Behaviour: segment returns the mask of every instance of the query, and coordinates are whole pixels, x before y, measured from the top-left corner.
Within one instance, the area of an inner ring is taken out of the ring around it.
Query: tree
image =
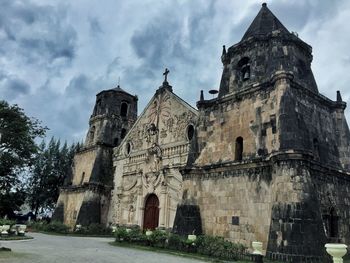
[[[17,210],[21,204],[25,201],[25,196],[21,182],[20,174],[32,164],[34,156],[38,149],[34,139],[44,136],[47,129],[46,127],[42,127],[37,119],[26,116],[23,110],[16,105],[10,105],[4,101],[0,101],[0,186],[0,216],[3,216]]]
[[[55,140],[55,138],[52,138],[47,146],[44,141],[40,144],[39,149],[31,170],[28,182],[28,201],[36,216],[39,211],[44,211],[51,210],[55,207],[59,194],[59,188],[63,185],[65,180],[70,174],[74,155],[80,144],[72,144],[69,148],[66,142],[62,147],[59,140]]]

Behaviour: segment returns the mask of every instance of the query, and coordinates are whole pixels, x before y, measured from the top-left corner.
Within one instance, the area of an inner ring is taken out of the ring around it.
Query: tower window
[[[122,101],[120,110],[120,114],[122,117],[126,117],[128,113],[128,103],[124,102],[123,103]]]
[[[335,207],[331,207],[329,210],[329,212],[325,214],[323,214],[323,222],[326,234],[328,238],[333,239],[337,238],[339,234],[338,229],[338,225],[339,217],[338,217],[334,208]]]
[[[238,137],[236,140],[235,147],[235,159],[236,161],[240,161],[242,160],[243,148],[243,139],[242,137]]]
[[[95,135],[95,126],[92,126],[90,130],[90,141],[93,142]]]
[[[237,65],[239,76],[242,81],[245,81],[250,79],[250,66],[249,59],[248,57],[244,57],[239,61]]]
[[[84,181],[85,176],[85,172],[83,172],[82,175],[80,183],[80,185],[82,185]]]
[[[121,131],[121,139],[123,139],[126,135],[126,130],[124,127]]]
[[[130,155],[131,149],[131,144],[132,143],[128,142],[125,147],[125,153],[127,156]]]

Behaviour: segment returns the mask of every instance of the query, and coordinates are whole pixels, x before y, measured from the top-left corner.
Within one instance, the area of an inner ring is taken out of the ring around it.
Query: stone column
[[[167,199],[167,185],[163,182],[161,186],[160,206],[159,221],[159,227],[165,228],[166,226],[166,218],[167,218],[166,214],[168,209],[167,206],[166,197]]]
[[[137,193],[136,210],[135,209],[136,215],[136,220],[137,224],[141,227],[143,226],[143,214],[144,210],[143,203],[143,198],[144,200],[142,193],[143,193],[141,184],[138,188]]]

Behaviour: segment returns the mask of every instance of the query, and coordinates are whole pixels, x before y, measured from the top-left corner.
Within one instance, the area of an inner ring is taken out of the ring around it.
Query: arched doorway
[[[150,229],[152,230],[158,227],[159,217],[159,201],[158,197],[154,194],[152,194],[148,196],[146,201],[145,204],[144,215],[144,219],[143,228],[146,229]]]

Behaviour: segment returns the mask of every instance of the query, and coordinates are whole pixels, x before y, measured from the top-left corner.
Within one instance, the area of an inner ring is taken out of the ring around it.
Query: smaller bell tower
[[[107,224],[106,220],[108,211],[108,205],[113,182],[113,164],[112,160],[113,152],[113,148],[119,145],[137,119],[137,96],[131,95],[119,87],[119,85],[115,88],[102,91],[96,95],[96,103],[89,121],[89,127],[83,147],[74,157],[72,171],[72,178],[68,181],[66,186],[62,187],[53,218],[73,227],[78,224],[87,226],[92,223],[98,223]]]
[[[118,146],[137,118],[137,104],[138,98],[126,92],[118,85],[116,88],[102,91],[96,95],[96,101],[94,109],[89,122],[89,130],[86,137],[85,146],[87,147],[95,145],[102,145],[114,147]]]

